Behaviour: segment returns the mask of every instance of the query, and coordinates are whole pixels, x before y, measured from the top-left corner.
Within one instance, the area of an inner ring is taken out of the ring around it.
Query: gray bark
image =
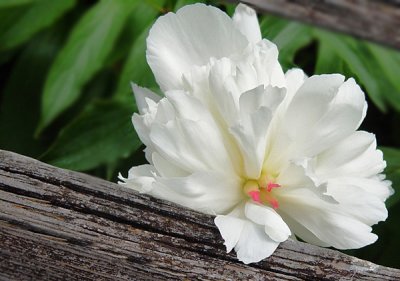
[[[211,216],[202,214],[176,205],[141,194],[113,183],[76,172],[60,169],[14,153],[0,150],[0,280],[176,280],[400,280],[400,270],[380,266],[330,249],[326,249],[295,241],[283,242],[272,257],[255,264],[245,265],[237,260],[234,253],[226,253],[223,242]]]
[[[400,1],[396,0],[295,0],[244,0],[243,2],[262,12],[275,14],[319,26],[342,32],[400,49]],[[236,0],[230,0],[233,2],[239,2]]]

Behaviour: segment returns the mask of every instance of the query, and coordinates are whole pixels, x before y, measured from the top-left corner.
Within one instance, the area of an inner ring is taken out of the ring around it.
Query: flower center
[[[275,209],[279,208],[279,204],[276,198],[273,197],[273,189],[281,187],[282,186],[275,182],[275,178],[272,178],[266,175],[262,174],[259,180],[249,180],[244,184],[243,189],[244,193],[248,196],[255,202],[261,204],[267,204],[271,206]]]

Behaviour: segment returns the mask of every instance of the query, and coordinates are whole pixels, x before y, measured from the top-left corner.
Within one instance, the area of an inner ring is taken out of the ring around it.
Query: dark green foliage
[[[145,58],[145,42],[149,29],[157,17],[165,13],[198,1],[184,0],[1,0],[0,5],[0,148],[35,157],[54,165],[69,169],[83,171],[114,181],[119,170],[126,175],[129,167],[145,162],[140,142],[132,126],[131,117],[136,107],[130,87],[130,81],[146,87],[157,89],[157,85]],[[279,58],[285,70],[297,66],[303,68],[309,75],[323,73],[342,73],[348,77],[353,76],[366,92],[369,102],[369,114],[362,127],[377,134],[378,144],[385,145],[382,149],[388,165],[386,171],[388,179],[393,180],[393,188],[399,191],[388,200],[389,218],[387,223],[381,223],[375,228],[380,237],[376,244],[350,253],[378,263],[400,267],[396,254],[400,246],[400,228],[397,222],[400,218],[400,114],[400,52],[344,35],[332,33],[307,25],[268,15],[260,18],[263,37],[275,41],[280,51]],[[234,10],[234,6],[211,1],[231,14]]]

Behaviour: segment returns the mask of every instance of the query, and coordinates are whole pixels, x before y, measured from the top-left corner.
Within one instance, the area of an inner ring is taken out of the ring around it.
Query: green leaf
[[[107,60],[106,64],[109,65],[115,66],[115,65],[119,66],[121,64],[121,60],[124,64],[133,44],[143,31],[150,23],[154,22],[155,18],[164,11],[163,5],[166,0],[147,0],[145,1],[141,1],[136,4],[135,8],[126,21],[125,25],[116,43],[117,48],[115,48]]]
[[[385,85],[388,87],[383,93],[392,106],[398,111],[400,111],[400,82],[399,78],[400,68],[400,52],[381,46],[371,43],[367,43],[367,46],[371,52],[376,63],[376,68],[383,71],[376,71],[374,75],[377,75],[376,79],[380,81],[386,81],[380,84]]]
[[[317,59],[315,68],[314,73],[317,74],[340,73],[343,73],[343,61],[335,52],[328,43],[324,41],[320,41],[319,44],[318,48]]]
[[[66,44],[57,57],[51,68],[45,84],[44,92],[42,98],[41,119],[37,131],[37,135],[61,113],[78,99],[81,92],[82,88],[102,66],[113,46],[116,39],[124,24],[126,19],[134,8],[136,0],[102,0],[89,10],[74,27],[72,32]]]
[[[174,9],[175,12],[184,6],[193,4],[198,3],[204,3],[207,1],[203,0],[177,0],[175,4]]]
[[[21,154],[36,157],[43,153],[44,149],[43,144],[33,137],[35,129],[39,120],[40,112],[40,94],[42,90],[45,74],[54,58],[63,41],[63,35],[66,29],[64,23],[60,23],[32,38],[20,54],[13,65],[10,76],[1,95],[0,110],[0,148],[13,151]]]
[[[154,77],[150,68],[148,64],[147,64],[145,52],[146,48],[146,40],[150,26],[143,31],[143,32],[137,39],[133,45],[130,53],[126,61],[118,83],[117,90],[115,96],[116,99],[131,101],[132,99],[132,91],[130,86],[130,82],[134,82],[141,86],[150,88],[155,86],[156,84]]]
[[[290,22],[281,32],[271,40],[277,45],[280,52],[280,62],[287,68],[293,67],[295,65],[294,61],[295,55],[300,49],[310,44],[313,38],[312,36],[311,29],[309,26],[295,22]],[[297,36],[293,36],[294,33]]]
[[[392,187],[394,188],[395,192],[387,201],[386,203],[388,207],[390,207],[394,205],[400,201],[400,149],[393,148],[387,147],[380,147],[384,154],[384,158],[387,164],[387,166],[385,170],[385,173],[388,179],[392,181]]]
[[[20,18],[25,14],[28,9],[32,7],[32,6],[33,5],[29,4],[27,5],[23,5],[13,6],[8,8],[2,9],[0,9],[0,38],[3,37],[14,24]],[[0,47],[1,49],[3,44],[0,40]],[[4,53],[4,51],[1,52]]]
[[[118,159],[122,157],[126,157],[142,145],[135,133],[131,122],[131,118],[133,111],[133,106],[126,103],[115,101],[96,101],[91,104],[74,120],[69,125],[63,129],[55,142],[41,160],[59,167],[81,171],[92,169],[102,164],[112,164]]]
[[[295,65],[294,60],[296,53],[302,48],[310,44],[313,38],[311,30],[313,29],[307,25],[303,24],[286,20],[271,16],[266,16],[268,17],[264,17],[260,24],[261,29],[263,38],[267,38],[276,44],[280,52],[279,57],[280,61],[284,68],[288,69]]]
[[[131,36],[136,37],[140,35],[146,27],[153,23],[158,15],[162,14],[164,5],[167,0],[153,0],[151,1],[144,1],[139,3],[136,7],[130,18],[129,23]]]
[[[262,35],[262,38],[266,38],[272,41],[275,37],[279,35],[279,34],[290,22],[288,20],[274,16],[269,15],[267,16],[263,16],[260,22],[260,27]]]
[[[35,1],[36,0],[1,0],[0,3],[0,9],[8,8],[17,6],[29,4]]]
[[[319,29],[315,29],[315,34],[320,40],[329,45],[340,58],[346,63],[349,68],[358,78],[360,83],[364,85],[367,91],[367,93],[376,106],[382,111],[386,111],[385,99],[382,93],[381,83],[374,74],[375,68],[369,64],[370,58],[371,56],[366,49],[365,45],[350,37],[325,31]]]
[[[130,82],[134,82],[141,86],[148,87],[155,87],[156,83],[150,68],[147,63],[146,58],[146,40],[150,28],[153,24],[160,11],[151,6],[144,1],[142,4],[138,5],[138,8],[134,13],[130,25],[136,27],[131,30],[131,36],[137,37],[136,38],[130,50],[128,57],[125,62],[118,84],[115,94],[115,98],[125,100],[131,102],[132,100],[132,91],[130,86]],[[158,0],[155,6],[160,7],[164,4],[165,0]]]
[[[0,51],[10,49],[19,45],[27,41],[35,34],[39,31],[49,26],[75,5],[76,0],[60,0],[56,1],[52,0],[38,0],[26,7],[23,12],[14,10],[14,12],[8,10],[7,12],[9,17],[12,17],[12,23],[7,30],[0,35]]]

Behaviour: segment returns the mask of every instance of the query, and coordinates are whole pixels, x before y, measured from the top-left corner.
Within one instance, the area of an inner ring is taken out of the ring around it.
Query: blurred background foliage
[[[131,166],[144,163],[143,148],[135,133],[130,118],[136,107],[130,87],[130,81],[156,90],[157,86],[145,59],[145,41],[149,29],[157,17],[170,11],[175,11],[181,6],[199,1],[181,0],[0,0],[0,148],[30,156],[60,167],[84,172],[114,181],[119,171],[126,173]],[[400,246],[400,130],[398,126],[400,119],[400,52],[375,44],[270,15],[259,17],[263,36],[275,42],[280,50],[280,61],[285,69],[298,66],[304,69],[309,75],[323,73],[341,73],[349,77],[354,77],[366,92],[369,103],[368,115],[361,128],[375,133],[383,151],[388,165],[386,172],[388,178],[393,181],[393,187],[399,191],[388,200],[389,217],[386,223],[381,223],[373,228],[379,236],[378,242],[362,249],[346,252],[380,264],[400,268],[398,253]],[[232,14],[235,6],[215,1],[206,1]]]

